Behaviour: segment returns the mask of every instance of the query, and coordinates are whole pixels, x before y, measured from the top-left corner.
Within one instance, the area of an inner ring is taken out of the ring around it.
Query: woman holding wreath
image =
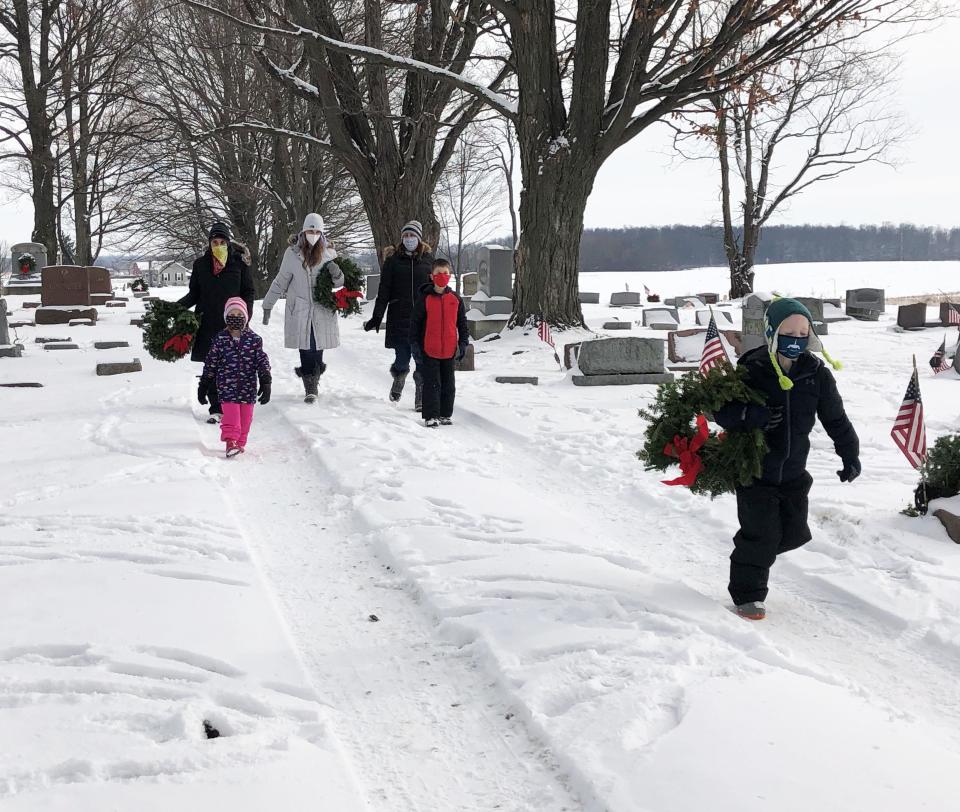
[[[280,268],[263,301],[263,324],[268,325],[272,308],[281,295],[287,295],[284,319],[285,347],[300,350],[300,366],[293,371],[303,380],[305,394],[304,402],[313,403],[317,400],[319,379],[326,369],[323,359],[323,351],[338,347],[340,343],[337,313],[316,302],[313,296],[318,274],[329,273],[334,288],[344,285],[344,274],[334,260],[338,255],[324,235],[324,223],[320,214],[310,213],[305,217],[301,232],[291,237]]]

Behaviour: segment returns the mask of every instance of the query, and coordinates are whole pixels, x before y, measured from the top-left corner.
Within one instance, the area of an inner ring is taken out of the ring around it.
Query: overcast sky
[[[906,44],[901,79],[890,104],[902,110],[916,133],[903,151],[905,161],[898,169],[872,165],[859,168],[838,180],[813,187],[773,218],[776,223],[854,224],[892,222],[911,222],[919,225],[960,226],[960,147],[960,107],[957,103],[957,88],[960,83],[960,20],[952,20]],[[716,171],[705,163],[681,163],[671,159],[667,130],[655,127],[617,152],[600,173],[587,209],[586,226],[591,227],[681,223],[698,225],[717,221],[718,214]],[[0,238],[11,242],[28,241],[32,225],[32,208],[28,197],[13,198],[0,191]]]

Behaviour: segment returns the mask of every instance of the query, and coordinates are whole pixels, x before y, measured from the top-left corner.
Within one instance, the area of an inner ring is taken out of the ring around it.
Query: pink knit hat
[[[224,319],[226,319],[227,314],[230,310],[235,309],[241,310],[246,321],[249,321],[249,312],[245,301],[239,297],[232,297],[226,301],[224,312]]]

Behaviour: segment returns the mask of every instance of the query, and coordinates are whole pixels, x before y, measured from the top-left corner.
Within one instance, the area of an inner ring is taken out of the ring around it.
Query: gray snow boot
[[[398,373],[391,371],[393,378],[393,382],[390,389],[389,398],[391,402],[398,402],[401,398],[402,393],[407,375],[407,372]]]
[[[421,373],[418,371],[414,371],[415,393],[415,412],[422,412],[423,380]]]
[[[304,385],[305,393],[304,402],[308,404],[315,403],[318,397],[318,386],[320,377],[325,371],[326,365],[321,363],[313,374],[309,375],[300,374]]]

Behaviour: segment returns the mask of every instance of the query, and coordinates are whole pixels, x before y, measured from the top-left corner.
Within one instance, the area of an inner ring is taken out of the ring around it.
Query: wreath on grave
[[[916,486],[914,493],[914,504],[902,511],[905,515],[914,516],[926,515],[930,501],[940,498],[948,498],[960,494],[960,434],[940,436],[930,450],[923,465],[921,482]]]
[[[185,356],[190,350],[199,326],[199,321],[196,315],[175,302],[155,301],[148,304],[143,320],[143,337],[144,347],[151,357],[164,361],[175,361]]]
[[[676,380],[659,385],[653,405],[639,413],[647,422],[644,447],[636,454],[647,470],[665,472],[679,463],[681,476],[672,480],[663,480],[666,485],[686,485],[694,494],[707,495],[712,499],[722,494],[733,492],[738,485],[747,485],[762,474],[762,462],[768,449],[765,437],[761,430],[727,432],[712,432],[708,424],[708,416],[730,401],[764,404],[765,398],[746,384],[747,371],[743,368],[723,365],[714,368],[705,376],[693,371]]]
[[[131,285],[131,291],[136,292],[148,292],[148,286],[146,282],[143,277],[138,277],[140,278],[135,279]]]
[[[34,273],[36,266],[36,259],[31,254],[25,253],[18,258],[19,271],[21,275],[26,276]]]
[[[344,317],[361,312],[358,300],[362,297],[365,279],[360,266],[354,261],[347,257],[338,257],[334,262],[339,266],[344,275],[344,286],[334,291],[331,275],[325,271],[329,263],[325,263],[317,277],[314,289],[314,300],[334,313],[338,313]]]

